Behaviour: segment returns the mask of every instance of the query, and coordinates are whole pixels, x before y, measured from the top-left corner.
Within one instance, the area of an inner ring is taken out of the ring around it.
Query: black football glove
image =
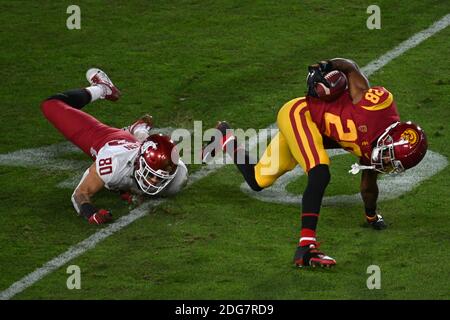
[[[325,86],[330,87],[329,83],[324,77],[324,75],[332,70],[332,66],[330,62],[326,61],[321,61],[321,62],[308,66],[308,71],[307,82],[308,90],[307,95],[314,97],[319,97],[315,89],[315,84],[319,82],[324,84]]]

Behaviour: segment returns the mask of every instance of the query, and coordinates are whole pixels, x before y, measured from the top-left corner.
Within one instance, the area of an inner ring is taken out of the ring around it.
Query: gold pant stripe
[[[329,159],[324,147],[321,133],[312,119],[304,98],[297,98],[286,103],[280,110],[278,114],[277,121],[279,131],[272,140],[259,161],[255,166],[255,178],[259,186],[263,188],[270,186],[283,174],[293,169],[298,163],[307,172],[316,165],[321,164],[329,164]]]
[[[307,122],[309,122],[305,119],[304,112],[308,110],[306,110],[307,105],[306,102],[296,103],[292,108],[290,112],[290,119],[291,123],[298,147],[302,155],[302,157],[305,161],[305,167],[310,168],[314,167],[318,159],[313,154],[313,150],[317,156],[317,154],[314,145],[310,143],[315,141],[314,140],[307,126]]]

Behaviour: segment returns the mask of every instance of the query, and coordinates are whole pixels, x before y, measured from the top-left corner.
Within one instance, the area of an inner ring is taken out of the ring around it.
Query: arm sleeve
[[[80,208],[75,200],[75,193],[78,188],[87,176],[89,173],[89,167],[84,173],[79,183],[75,189],[71,197],[72,205],[73,203],[74,208],[79,216],[81,208]]]

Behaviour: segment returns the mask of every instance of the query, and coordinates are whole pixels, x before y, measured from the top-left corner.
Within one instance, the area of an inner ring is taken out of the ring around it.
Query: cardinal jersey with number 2
[[[317,125],[321,133],[337,142],[346,150],[361,158],[362,163],[369,162],[372,149],[372,144],[384,131],[388,126],[395,122],[400,120],[394,99],[392,94],[383,87],[376,86],[369,89],[364,93],[362,99],[354,105],[348,89],[336,100],[332,102],[325,102],[315,98],[307,97],[309,111],[313,120]]]

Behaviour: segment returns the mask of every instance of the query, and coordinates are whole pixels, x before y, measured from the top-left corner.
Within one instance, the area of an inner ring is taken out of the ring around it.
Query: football
[[[347,87],[347,79],[344,73],[340,71],[335,70],[330,72],[325,75],[325,79],[330,83],[329,89],[325,84],[321,83],[316,83],[315,88],[318,95],[319,99],[329,102],[335,100],[344,92]]]

